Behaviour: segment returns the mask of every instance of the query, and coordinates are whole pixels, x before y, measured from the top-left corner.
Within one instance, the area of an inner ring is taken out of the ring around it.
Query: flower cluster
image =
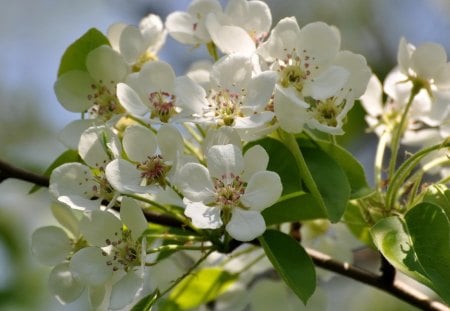
[[[262,212],[278,203],[285,187],[278,173],[268,169],[271,159],[258,140],[270,135],[276,138],[279,133],[296,134],[313,131],[341,136],[347,114],[364,91],[372,73],[363,56],[340,50],[340,35],[337,28],[318,21],[301,27],[294,17],[284,18],[273,27],[271,13],[264,1],[230,0],[224,9],[217,0],[194,0],[186,12],[173,12],[164,23],[155,15],[146,16],[137,27],[120,23],[112,25],[105,36],[97,34],[97,39],[82,38],[72,48],[84,40],[94,40],[82,49],[86,57],[80,66],[62,66],[54,88],[58,100],[67,110],[80,113],[82,117],[66,126],[61,134],[61,140],[78,155],[79,161],[65,163],[54,169],[50,177],[50,193],[53,199],[54,214],[64,228],[46,227],[38,229],[33,236],[33,251],[41,261],[53,267],[50,278],[50,289],[63,304],[76,300],[84,289],[88,290],[91,307],[99,309],[120,309],[135,301],[145,290],[145,276],[149,267],[162,259],[154,254],[163,250],[188,249],[207,250],[211,245],[225,249],[231,240],[249,242],[261,236],[267,228]],[[413,87],[420,82],[427,92],[428,104],[444,96],[441,90],[446,84],[447,71],[425,71],[421,58],[422,52],[404,45],[401,72]],[[200,65],[178,77],[170,64],[158,58],[158,51],[164,43],[167,34],[179,42],[196,47],[205,45],[213,60],[211,65]],[[169,214],[181,229],[197,235],[191,237],[169,233],[148,223],[146,218],[157,217]],[[429,125],[448,111],[448,105],[420,114],[420,121]],[[393,97],[401,105],[406,99]]]

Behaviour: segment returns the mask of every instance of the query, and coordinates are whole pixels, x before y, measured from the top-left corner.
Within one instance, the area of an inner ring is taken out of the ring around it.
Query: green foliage
[[[415,279],[433,289],[448,303],[450,302],[450,288],[449,284],[450,276],[450,229],[449,220],[443,209],[438,206],[428,202],[423,202],[410,209],[403,218],[394,216],[383,219],[376,224],[371,230],[372,235],[375,243],[382,253],[396,268]]]
[[[158,290],[155,290],[155,291],[151,293],[143,298],[135,305],[133,307],[131,310],[132,311],[148,311],[152,310],[153,305],[157,302],[158,299],[160,294]]]
[[[96,48],[102,45],[109,45],[109,42],[105,35],[95,28],[91,28],[84,34],[67,48],[62,57],[60,65],[58,71],[58,77],[67,72],[73,70],[77,70],[86,71],[86,58],[89,53]]]
[[[314,292],[316,285],[316,276],[314,266],[312,260],[300,244],[291,237],[281,232],[274,230],[267,230],[259,240],[261,243],[267,256],[276,270],[285,282],[302,301],[306,304],[308,300]]]
[[[229,286],[237,280],[238,276],[222,269],[217,267],[212,267],[210,268],[203,268],[189,275],[182,280],[171,292],[168,299],[169,303],[165,303],[165,305],[170,306],[170,310],[189,310],[197,307],[202,304],[206,303],[215,299],[221,294],[226,291]],[[175,304],[178,308],[174,308]]]

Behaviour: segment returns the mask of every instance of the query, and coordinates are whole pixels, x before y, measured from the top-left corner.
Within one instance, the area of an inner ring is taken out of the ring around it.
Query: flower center
[[[230,176],[224,175],[219,179],[217,178],[214,179],[214,187],[216,195],[216,203],[219,207],[224,208],[229,208],[241,206],[240,202],[240,198],[245,191],[246,183],[241,180],[239,176],[235,176],[232,172],[228,175]]]
[[[121,233],[115,232],[114,237],[110,239],[106,239],[106,245],[110,248],[109,252],[103,251],[103,256],[109,256],[106,264],[111,267],[114,272],[120,269],[127,271],[131,268],[140,265],[141,261],[140,257],[142,249],[141,244],[136,241],[134,241],[131,235],[131,230],[127,230],[121,229]]]
[[[338,126],[337,117],[342,110],[345,105],[345,99],[340,105],[336,105],[335,100],[336,102],[336,97],[331,97],[324,100],[316,100],[310,97],[308,97],[304,100],[312,106],[308,109],[312,114],[313,118],[322,124],[333,127]]]
[[[208,107],[214,107],[214,116],[218,121],[219,125],[224,126],[231,126],[234,124],[236,117],[242,116],[240,109],[241,104],[242,106],[242,99],[244,90],[242,90],[242,93],[234,93],[229,90],[225,89],[226,90],[220,90],[214,93],[210,97],[210,102],[213,102]]]
[[[143,65],[148,62],[151,61],[157,60],[158,58],[155,54],[149,51],[145,51],[145,52],[141,54],[133,65],[132,67],[132,71],[135,72],[139,72],[142,68]]]
[[[285,59],[279,61],[279,72],[280,78],[279,82],[282,87],[286,88],[291,87],[295,88],[298,92],[302,91],[304,86],[304,82],[310,78],[311,73],[310,69],[311,61],[315,61],[315,57],[311,58],[307,55],[307,51],[303,49],[303,56],[301,56],[297,53],[296,49],[293,49],[292,53],[286,53]],[[318,69],[317,65],[314,69]]]
[[[175,115],[177,113],[175,104],[176,96],[167,92],[161,91],[157,91],[150,93],[148,97],[150,104],[152,108],[151,118],[158,118],[162,122],[167,123],[171,116]]]
[[[106,84],[101,80],[96,84],[91,84],[91,88],[92,92],[87,96],[88,100],[92,102],[92,107],[88,111],[89,115],[93,118],[100,118],[106,121],[110,119],[115,115],[117,115],[126,112],[120,104],[118,99],[116,95],[116,82],[111,80]]]
[[[164,161],[161,155],[156,155],[150,157],[144,162],[137,165],[137,167],[141,172],[141,177],[145,180],[145,184],[148,185],[154,184],[158,184],[165,188],[166,182],[165,178],[167,174],[171,167],[166,161]]]

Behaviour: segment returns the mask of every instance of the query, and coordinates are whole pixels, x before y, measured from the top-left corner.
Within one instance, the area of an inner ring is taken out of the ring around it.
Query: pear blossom
[[[114,189],[121,193],[150,193],[158,187],[166,188],[167,180],[174,176],[184,149],[183,140],[182,136],[175,127],[168,125],[163,125],[156,135],[150,130],[140,125],[132,125],[126,129],[123,135],[123,148],[127,156],[128,160],[122,159],[116,159],[110,162],[106,167],[105,171],[107,179]]]
[[[48,283],[50,292],[54,295],[57,300],[64,304],[76,300],[81,294],[85,286],[74,277],[69,268],[69,262],[74,253],[88,245],[81,233],[79,229],[79,220],[71,209],[63,205],[53,204],[52,209],[53,213],[63,227],[51,226],[42,227],[33,232],[31,240],[31,248],[33,253],[41,263],[53,267],[50,273]]]
[[[194,225],[200,228],[218,229],[223,225],[230,236],[237,240],[244,241],[249,241],[261,235],[266,229],[265,221],[260,212],[275,203],[280,197],[282,190],[281,180],[277,174],[266,170],[268,162],[268,156],[265,150],[259,146],[252,147],[242,157],[242,152],[239,147],[231,144],[225,145],[216,145],[210,148],[207,154],[207,167],[197,163],[187,163],[180,170],[179,188],[185,197],[186,208],[185,215],[191,218]]]
[[[172,13],[167,16],[165,26],[169,34],[176,40],[182,43],[197,46],[202,44],[206,44],[211,41],[211,38],[205,24],[208,14],[213,13],[222,13],[222,8],[218,0],[195,0],[190,3],[187,12],[177,11]]]
[[[270,10],[268,6],[265,2],[254,0],[250,1],[244,0],[230,0],[226,6],[224,12],[213,12],[209,13],[206,19],[206,27],[211,37],[212,41],[224,54],[239,53],[244,53],[248,55],[252,54],[256,48],[265,38],[268,34],[272,23],[272,18]]]
[[[120,219],[108,211],[97,210],[85,215],[80,222],[80,229],[86,239],[92,246],[86,247],[75,253],[70,262],[69,267],[73,275],[87,286],[90,291],[95,291],[96,296],[94,304],[102,304],[106,297],[110,299],[106,304],[111,309],[121,309],[131,303],[138,292],[142,288],[146,253],[146,239],[141,239],[141,235],[147,227],[147,222],[141,209],[137,202],[129,198],[123,198],[120,210]]]
[[[157,53],[165,42],[167,32],[165,31],[163,23],[160,17],[154,14],[150,14],[142,19],[139,24],[139,27],[122,23],[115,23],[108,28],[107,35],[113,49],[121,54],[127,63],[132,67],[132,71],[136,72],[140,70],[144,63],[157,59]]]
[[[90,118],[106,121],[117,115],[121,114],[125,111],[121,106],[116,96],[116,84],[124,80],[129,72],[129,68],[122,56],[115,51],[110,46],[103,45],[91,51],[86,58],[86,71],[78,70],[71,70],[61,75],[55,83],[54,88],[57,98],[64,108],[70,111],[75,112],[88,113]]]
[[[342,134],[342,121],[348,111],[353,106],[353,101],[363,93],[370,77],[370,72],[363,57],[346,51],[340,52],[340,35],[338,30],[334,27],[321,22],[311,23],[300,29],[294,16],[282,19],[271,32],[269,38],[257,50],[264,60],[269,63],[271,70],[278,72],[278,81],[275,88],[273,103],[273,109],[281,128],[289,132],[297,133],[302,131],[306,124],[313,128],[334,134]]]
[[[152,61],[144,65],[139,73],[130,74],[126,80],[126,83],[119,83],[117,87],[117,96],[120,102],[127,112],[136,117],[142,117],[150,112],[150,121],[166,123],[170,121],[199,114],[205,102],[205,91],[198,85],[186,76],[176,77],[172,68],[168,63],[161,61]]]
[[[273,91],[277,76],[275,72],[269,71],[258,73],[254,73],[254,69],[252,58],[241,54],[233,54],[225,56],[213,65],[210,76],[210,84],[208,90],[208,105],[203,108],[203,119],[207,124],[211,123],[217,126],[230,126],[237,130],[243,139],[250,135],[249,133],[257,131],[263,131],[263,129],[270,127],[270,123],[274,117],[274,113],[267,110]]]
[[[120,144],[114,133],[104,126],[98,127],[91,127],[86,130],[80,138],[79,148],[79,155],[86,164],[76,162],[66,163],[53,170],[50,179],[49,191],[55,200],[72,208],[80,210],[94,210],[100,208],[103,200],[114,202],[117,195],[106,179],[105,172],[106,165],[114,158],[118,157],[121,151]]]

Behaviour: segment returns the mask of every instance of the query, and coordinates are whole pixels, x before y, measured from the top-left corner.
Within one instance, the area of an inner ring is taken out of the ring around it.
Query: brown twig
[[[348,263],[338,261],[325,254],[312,249],[305,249],[316,266],[326,270],[334,272],[338,274],[379,289],[397,298],[423,310],[444,311],[450,311],[449,307],[437,301],[434,301],[422,293],[403,283],[395,280],[395,269],[382,256],[382,265],[380,269],[382,273],[379,275],[352,265]],[[49,180],[47,177],[38,175],[13,166],[1,160],[0,161],[0,182],[8,178],[14,178],[23,180],[43,186],[48,188]],[[146,212],[145,214],[147,221],[157,224],[178,228],[182,228],[183,224],[175,218],[168,215],[159,214],[151,212]],[[233,240],[228,250],[230,252],[242,243]],[[256,239],[253,244],[259,244]]]

